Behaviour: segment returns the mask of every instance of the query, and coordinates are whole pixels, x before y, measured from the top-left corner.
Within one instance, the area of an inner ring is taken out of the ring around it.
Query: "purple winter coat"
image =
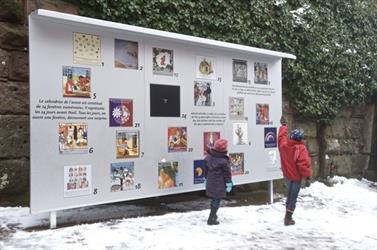
[[[226,182],[231,182],[231,177],[230,162],[228,156],[224,153],[218,152],[212,149],[208,150],[208,154],[205,158],[205,176],[207,180],[206,195],[212,198],[222,198],[226,197]]]

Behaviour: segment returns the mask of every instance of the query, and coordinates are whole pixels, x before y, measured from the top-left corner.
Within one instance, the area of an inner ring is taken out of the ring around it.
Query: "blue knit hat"
[[[302,130],[298,129],[295,129],[291,131],[290,134],[290,139],[297,141],[300,141],[304,139],[304,132]]]

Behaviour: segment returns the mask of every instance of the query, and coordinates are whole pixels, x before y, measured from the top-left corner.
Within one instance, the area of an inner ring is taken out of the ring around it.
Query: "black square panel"
[[[150,113],[151,117],[180,117],[180,86],[166,85],[154,84],[150,84]]]

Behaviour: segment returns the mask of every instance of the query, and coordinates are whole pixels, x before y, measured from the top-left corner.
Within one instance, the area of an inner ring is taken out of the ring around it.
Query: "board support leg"
[[[273,197],[273,180],[270,180],[268,186],[269,200],[269,204],[273,204],[273,200],[274,202]]]
[[[50,229],[55,229],[57,225],[57,221],[56,216],[57,212],[56,211],[52,211],[51,213],[50,211]]]

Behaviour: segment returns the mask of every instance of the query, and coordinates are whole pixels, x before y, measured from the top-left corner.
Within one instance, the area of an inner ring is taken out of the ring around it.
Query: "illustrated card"
[[[78,196],[91,195],[92,185],[91,165],[75,165],[73,166],[64,166],[64,197],[74,197]]]
[[[111,163],[110,166],[110,172],[111,170],[110,177],[111,188],[110,191],[113,192],[131,190],[135,189],[134,180],[135,173],[134,166],[134,162],[119,162],[117,163]]]
[[[88,68],[77,67],[63,66],[63,97],[74,97],[91,98],[91,70]]]
[[[217,80],[216,69],[216,60],[214,57],[200,56],[196,56],[196,78],[199,78],[213,80]]]
[[[158,163],[158,188],[161,189],[173,188],[178,186],[178,175],[179,173],[178,162],[174,161],[170,162],[162,162]]]
[[[205,179],[205,161],[203,160],[194,160],[193,165],[194,163],[193,168],[194,184],[199,184],[204,183]]]
[[[230,160],[231,172],[232,176],[237,175],[243,175],[244,173],[244,153],[230,153],[229,156]]]
[[[194,81],[194,105],[197,106],[214,106],[214,103],[212,99],[212,83],[210,82],[198,81]]]
[[[256,104],[256,124],[259,125],[267,125],[271,124],[269,116],[269,104]]]
[[[203,135],[203,153],[204,155],[208,154],[208,150],[214,147],[215,141],[219,139],[220,139],[220,132],[204,132]]]
[[[268,168],[271,170],[279,170],[279,159],[277,150],[269,150],[268,153],[268,164],[269,162]]]
[[[174,54],[173,50],[166,49],[160,48],[153,48],[153,74],[157,74],[166,75],[172,76],[174,72]]]
[[[247,82],[248,73],[247,68],[247,61],[245,60],[241,60],[233,59],[233,81],[236,82]]]
[[[117,68],[134,69],[138,69],[138,42],[128,41],[127,40],[115,39],[114,42],[114,66]]]
[[[140,155],[139,131],[116,131],[116,158],[119,159],[132,158],[139,157]]]
[[[269,84],[268,79],[268,65],[265,63],[261,63],[257,62],[255,63],[254,64],[254,83],[257,84],[262,84],[266,85]]]
[[[168,130],[168,152],[186,152],[187,150],[187,127],[169,127]]]
[[[267,148],[273,148],[277,147],[277,128],[266,127],[265,129],[264,127],[264,147]]]
[[[244,98],[242,97],[229,97],[229,119],[232,120],[244,120]]]
[[[88,125],[85,123],[59,123],[59,154],[80,153],[88,153]]]
[[[132,127],[133,125],[133,100],[131,99],[118,99],[112,98],[110,99],[109,100],[109,126],[112,127]]]
[[[79,64],[100,65],[101,63],[101,40],[100,36],[88,34],[81,33],[77,33],[73,32],[73,56],[75,64]]]
[[[233,145],[244,145],[248,144],[248,124],[246,123],[233,123]]]

